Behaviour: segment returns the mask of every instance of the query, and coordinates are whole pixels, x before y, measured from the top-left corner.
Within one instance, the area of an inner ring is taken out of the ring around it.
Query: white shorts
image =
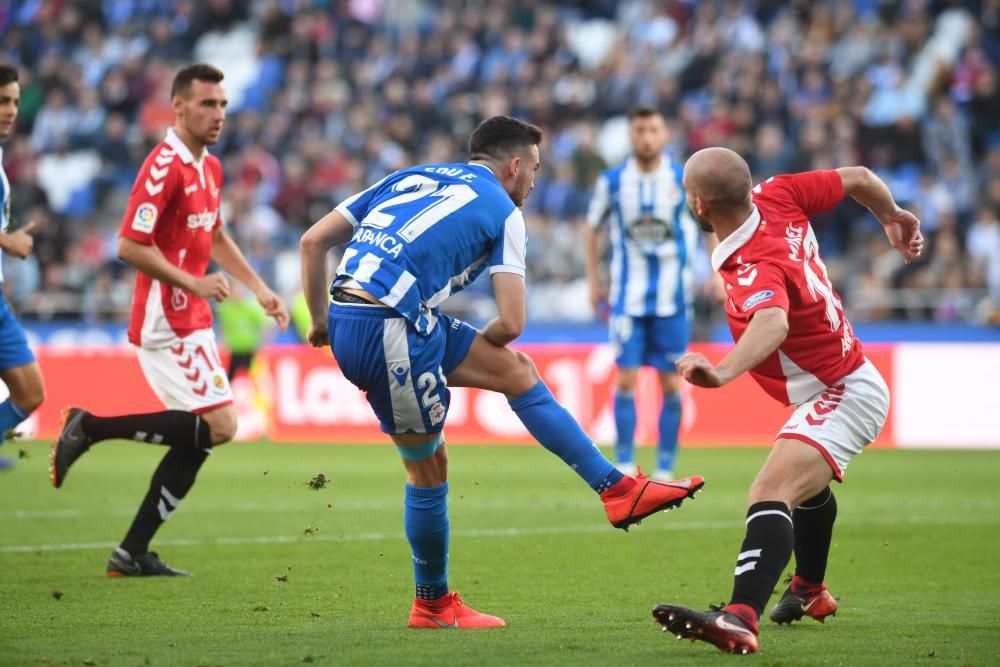
[[[863,365],[831,387],[798,405],[791,417],[780,430],[777,437],[799,440],[817,448],[828,462],[837,480],[842,482],[844,472],[850,460],[877,437],[885,423],[889,407],[889,390],[884,380],[873,364],[866,359]]]
[[[233,395],[216,346],[214,332],[210,329],[197,331],[164,347],[150,348],[138,347],[138,358],[148,383],[166,407],[201,414],[233,403]]]

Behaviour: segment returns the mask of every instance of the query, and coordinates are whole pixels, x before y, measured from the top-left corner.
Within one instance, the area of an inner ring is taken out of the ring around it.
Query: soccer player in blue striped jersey
[[[397,446],[407,473],[404,508],[405,531],[412,551],[416,593],[408,624],[419,629],[503,627],[504,620],[470,609],[448,586],[447,456],[442,433],[449,406],[449,386],[475,387],[504,393],[516,415],[535,439],[559,457],[599,494],[611,524],[622,529],[655,512],[678,505],[704,484],[700,476],[665,485],[640,476],[623,476],[601,453],[568,412],[555,401],[529,357],[508,347],[521,333],[525,323],[525,227],[520,208],[533,186],[542,134],[537,127],[503,115],[485,120],[471,135],[469,163],[421,165],[393,173],[361,193],[347,199],[307,231],[301,241],[303,287],[313,321],[307,338],[314,347],[329,344],[344,375],[365,393],[384,430]],[[439,312],[439,305],[488,269],[499,314],[481,330]],[[329,248],[346,242],[347,246],[330,288],[328,298],[326,260]]]
[[[616,354],[618,370],[614,406],[616,432],[615,455],[619,469],[628,474],[636,473],[634,438],[637,420],[635,390],[640,366],[650,366],[657,370],[663,396],[654,479],[667,481],[673,477],[681,418],[680,384],[673,362],[684,353],[689,342],[692,283],[691,259],[697,250],[698,228],[688,214],[682,184],[682,165],[672,162],[663,152],[668,136],[664,116],[654,108],[638,107],[629,112],[629,137],[633,153],[624,163],[604,171],[597,181],[588,212],[586,255],[587,276],[595,315],[609,318],[610,338]],[[606,226],[610,236],[610,295],[602,287],[599,270],[600,235]]]
[[[0,294],[0,378],[8,388],[9,397],[0,404],[0,444],[7,438],[7,434],[28,417],[44,401],[44,388],[41,372],[21,327],[4,297]],[[30,222],[20,229],[10,230],[11,218],[11,186],[2,165],[3,151],[0,147],[0,249],[23,260],[32,252],[33,242],[30,232],[35,223]],[[0,64],[0,145],[12,134],[19,106],[20,92],[17,68],[8,64]],[[0,457],[0,468],[10,467],[13,460]],[[0,269],[0,289],[4,280]]]

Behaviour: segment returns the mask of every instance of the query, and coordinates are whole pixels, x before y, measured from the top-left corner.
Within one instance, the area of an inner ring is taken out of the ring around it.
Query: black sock
[[[833,527],[837,514],[837,504],[831,489],[827,487],[821,492],[798,507],[793,511],[794,533],[794,550],[796,561],[795,575],[811,584],[821,584],[824,580]]]
[[[172,447],[167,452],[152,477],[150,488],[139,509],[128,532],[121,544],[121,548],[133,556],[147,552],[152,537],[191,488],[198,472],[209,452],[199,449],[185,449]]]
[[[185,448],[190,447],[206,451],[211,448],[211,437],[209,424],[198,415],[190,412],[175,410],[167,410],[162,412],[108,417],[99,417],[91,415],[84,417],[81,424],[86,435],[94,442],[110,439],[124,439],[170,446],[180,445]]]
[[[742,604],[751,607],[759,617],[792,554],[794,536],[792,519],[787,506],[780,501],[764,501],[752,505],[747,512],[746,535],[737,561],[731,604]]]

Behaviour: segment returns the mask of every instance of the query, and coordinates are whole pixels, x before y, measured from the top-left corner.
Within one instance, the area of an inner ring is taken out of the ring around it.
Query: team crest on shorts
[[[218,394],[224,394],[226,389],[226,384],[225,380],[222,375],[216,374],[213,379],[214,390]]]
[[[436,425],[443,421],[446,413],[444,406],[441,402],[437,402],[429,408],[428,413],[429,418],[432,425]]]

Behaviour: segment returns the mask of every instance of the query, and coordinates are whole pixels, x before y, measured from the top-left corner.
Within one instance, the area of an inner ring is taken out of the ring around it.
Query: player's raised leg
[[[534,438],[547,449],[558,456],[600,495],[612,524],[616,527],[625,528],[658,511],[679,506],[684,499],[692,497],[704,484],[704,478],[696,476],[670,483],[659,483],[648,479],[639,471],[636,477],[625,476],[608,461],[568,411],[557,402],[538,374],[533,362],[527,355],[489,342],[481,333],[475,339],[464,361],[447,376],[450,385],[474,387],[504,393],[512,409]]]

